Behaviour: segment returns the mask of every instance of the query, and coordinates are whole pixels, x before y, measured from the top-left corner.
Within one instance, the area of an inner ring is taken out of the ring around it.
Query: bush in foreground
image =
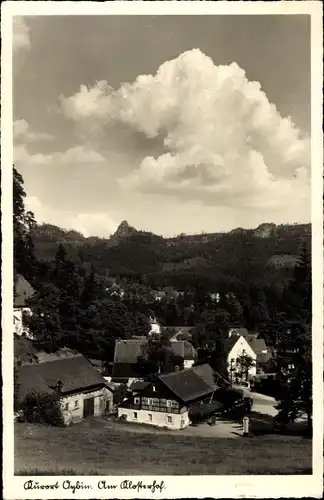
[[[58,396],[55,394],[45,394],[34,391],[30,391],[26,396],[21,405],[21,409],[23,414],[23,420],[29,422],[34,422],[56,426],[65,426],[60,403]]]

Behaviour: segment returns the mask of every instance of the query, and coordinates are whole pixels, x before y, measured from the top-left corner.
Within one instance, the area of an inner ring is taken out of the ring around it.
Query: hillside
[[[138,230],[123,221],[113,235],[108,239],[92,237],[87,238],[75,231],[66,231],[55,226],[44,224],[35,229],[33,236],[37,256],[41,259],[48,260],[54,257],[58,244],[63,244],[74,261],[86,265],[92,265],[102,275],[118,276],[134,279],[144,276],[152,286],[175,286],[182,289],[201,279],[207,288],[214,289],[232,281],[245,281],[251,277],[263,279],[264,274],[268,274],[270,279],[281,280],[281,269],[291,268],[291,260],[295,260],[305,242],[310,248],[311,236],[311,224],[289,225],[262,224],[255,230],[238,228],[226,233],[215,233],[192,235],[180,235],[174,238],[164,238],[155,234]]]

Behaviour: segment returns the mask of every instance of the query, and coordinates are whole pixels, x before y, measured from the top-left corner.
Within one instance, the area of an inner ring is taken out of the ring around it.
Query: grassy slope
[[[172,434],[162,432],[131,432],[116,424],[110,423],[102,419],[89,419],[69,428],[56,428],[31,424],[16,424],[15,433],[15,466],[16,474],[23,475],[39,474],[46,475],[56,474],[97,475],[160,475],[231,474],[311,474],[312,449],[310,440],[299,437],[263,436],[250,438],[222,439],[203,438],[196,436],[183,436],[180,431]]]

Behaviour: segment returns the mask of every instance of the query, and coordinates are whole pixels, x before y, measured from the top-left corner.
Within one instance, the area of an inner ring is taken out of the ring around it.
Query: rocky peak
[[[276,225],[273,223],[263,223],[256,228],[254,232],[254,236],[256,237],[263,238],[268,238],[276,235]]]
[[[120,223],[120,224],[115,232],[111,237],[110,239],[113,241],[119,241],[132,235],[136,233],[137,231],[134,227],[130,226],[126,220],[125,220]]]

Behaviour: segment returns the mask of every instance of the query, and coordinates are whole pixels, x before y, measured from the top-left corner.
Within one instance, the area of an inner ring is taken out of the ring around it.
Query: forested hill
[[[37,225],[32,234],[37,257],[43,260],[48,260],[54,258],[58,245],[63,244],[72,260],[76,263],[94,267],[97,273],[103,275],[148,280],[149,284],[157,287],[170,285],[182,289],[191,286],[191,282],[197,284],[197,279],[212,291],[226,283],[247,281],[253,274],[253,281],[259,277],[263,280],[265,275],[272,279],[282,278],[281,269],[291,268],[304,243],[310,250],[311,238],[311,224],[286,225],[264,224],[253,230],[238,228],[227,233],[188,235],[182,234],[174,238],[166,238],[147,232],[137,230],[123,221],[113,236],[106,239],[95,237],[87,238],[75,231],[67,231],[49,224]]]

